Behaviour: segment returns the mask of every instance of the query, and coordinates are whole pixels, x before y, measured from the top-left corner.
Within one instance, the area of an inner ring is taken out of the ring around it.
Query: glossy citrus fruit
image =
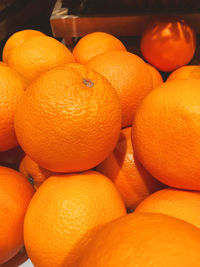
[[[129,52],[123,51],[108,51],[110,52],[105,52],[91,59],[87,64],[88,67],[99,73],[105,77],[113,86],[116,90],[120,99],[122,110],[122,127],[126,127],[132,125],[133,118],[136,110],[140,104],[142,100],[153,88],[153,86],[151,74],[145,62],[141,58],[134,54]]]
[[[179,19],[171,18],[167,17],[167,18],[158,19],[153,21],[148,24],[142,35],[140,45],[141,51],[144,57],[147,61],[158,69],[167,72],[169,72],[189,63],[193,56],[196,48],[196,39],[194,31],[183,19]]]
[[[127,208],[131,209],[135,209],[138,204],[150,194],[155,191],[161,189],[163,185],[151,176],[144,168],[137,159],[133,150],[131,139],[131,127],[122,129],[118,142],[115,148],[111,154],[98,166],[97,166],[96,170],[100,172],[111,179],[117,188],[121,195],[125,203]]]
[[[74,172],[86,170],[94,167],[104,160],[114,148],[117,142],[119,136],[121,124],[121,109],[119,100],[115,90],[112,86],[105,78],[80,64],[76,63],[56,68],[40,76],[28,89],[23,96],[16,111],[15,122],[15,128],[18,140],[26,154],[29,156],[42,167],[55,172]]]
[[[0,221],[0,264],[4,263],[16,255],[23,246],[23,225],[25,213],[31,199],[34,193],[34,189],[23,175],[16,171],[12,169],[5,167],[0,166]]]
[[[74,48],[73,51],[73,55],[76,61],[76,62],[84,64],[86,63],[92,58],[97,55],[107,51],[111,51],[115,50],[120,51],[126,51],[126,49],[122,42],[118,39],[112,35],[104,32],[95,32],[88,34],[81,38]]]
[[[155,89],[145,98],[137,111],[133,125],[132,138],[135,153],[137,157],[147,170],[155,177],[162,182],[170,186],[180,188],[187,189],[200,190],[200,80],[178,80],[176,81],[167,82]]]
[[[24,237],[26,250],[34,266],[42,267],[51,266],[71,266],[75,267],[78,259],[87,244],[97,230],[103,225],[125,214],[126,212],[122,199],[112,183],[108,178],[97,172],[93,171],[89,171],[84,173],[53,176],[47,179],[39,188],[35,194],[28,208],[25,219],[24,226]]]
[[[14,117],[16,106],[25,90],[25,85],[24,81],[15,70],[12,69],[5,64],[0,64],[0,152],[8,150],[14,148],[18,143],[15,135],[14,126]]]
[[[13,48],[20,45],[30,38],[34,36],[45,36],[42,32],[35,30],[30,29],[26,29],[17,32],[11,35],[6,42],[4,48],[3,47],[3,52],[2,57],[4,62],[7,63],[8,59],[8,55]]]
[[[167,267],[174,267],[181,266],[185,267],[192,266],[196,267],[199,266],[200,254],[199,255],[200,243],[200,230],[191,224],[167,215],[151,213],[131,213],[109,223],[99,230],[85,250],[79,265],[81,267],[89,267],[93,266],[98,267],[125,267],[156,267],[160,266]]]
[[[69,49],[60,42],[55,39],[51,37],[45,36],[33,36],[19,45],[13,48],[8,55],[8,65],[14,69],[19,73],[29,82],[33,81],[37,77],[44,72],[61,65],[74,62],[73,56]]]

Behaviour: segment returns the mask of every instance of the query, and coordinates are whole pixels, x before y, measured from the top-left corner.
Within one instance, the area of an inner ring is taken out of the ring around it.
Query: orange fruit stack
[[[8,167],[0,166],[0,263],[4,266],[15,266],[29,257],[34,266],[41,267],[114,267],[199,266],[200,232],[200,222],[198,214],[200,205],[200,91],[199,66],[187,65],[193,57],[196,47],[194,30],[183,20],[168,19],[149,24],[141,37],[141,51],[143,58],[133,53],[117,38],[109,33],[99,32],[89,33],[81,38],[71,52],[64,44],[38,31],[26,29],[13,34],[7,41],[4,48],[0,65],[0,164]],[[169,72],[164,75],[158,71]]]

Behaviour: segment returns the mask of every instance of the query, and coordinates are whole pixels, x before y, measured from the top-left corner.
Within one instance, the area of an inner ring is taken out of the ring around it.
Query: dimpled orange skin
[[[118,192],[110,180],[106,177],[94,171],[88,171],[77,174],[72,174],[49,177],[39,188],[32,200],[27,211],[24,224],[24,237],[26,250],[34,266],[41,267],[52,266],[56,267],[61,266],[73,267],[77,266],[77,261],[85,247],[96,231],[103,225],[121,216],[126,214],[124,204]]]
[[[200,246],[200,229],[183,221],[167,215],[151,213],[133,213],[124,216],[106,225],[101,229],[97,233],[84,251],[83,256],[78,267],[89,267],[93,266],[98,267],[147,267],[156,267],[160,266],[165,267],[186,267],[190,266],[197,267],[199,266],[200,256],[199,252]]]
[[[104,32],[95,32],[88,34],[81,38],[74,48],[73,51],[73,55],[77,63],[86,64],[90,59],[97,55],[107,51],[111,51],[115,50],[120,51],[126,51],[126,49],[122,42],[118,39],[112,35]]]
[[[21,161],[19,166],[19,170],[31,183],[34,187],[36,189],[49,177],[56,173],[54,173],[41,167],[27,155],[25,155]]]
[[[162,182],[170,186],[185,189],[200,190],[200,80],[181,80],[175,81],[167,82],[152,91],[145,99],[137,111],[133,125],[132,138],[133,146],[137,157],[146,169],[156,178]]]
[[[8,59],[8,55],[13,48],[19,45],[20,45],[30,38],[34,36],[39,36],[37,35],[44,36],[46,35],[42,33],[42,32],[30,29],[26,29],[26,30],[19,31],[11,35],[6,42],[6,43],[3,49],[2,57],[4,62],[7,63]]]
[[[140,49],[142,54],[147,61],[158,69],[167,72],[169,72],[189,63],[193,56],[196,48],[196,38],[194,30],[183,20],[165,17],[151,22],[148,24],[141,37]]]
[[[151,65],[147,63],[148,68],[151,74],[153,83],[153,88],[155,88],[162,84],[163,83],[163,79],[160,73],[156,68]]]
[[[96,170],[100,172],[111,179],[117,188],[121,195],[125,203],[127,208],[134,210],[138,204],[150,194],[157,190],[161,189],[163,186],[159,181],[155,179],[149,174],[135,157],[132,145],[131,138],[131,133],[132,127],[128,127],[121,130],[120,136],[117,144],[115,148],[111,154],[101,163],[97,166]]]
[[[29,83],[32,81],[44,72],[61,65],[68,63],[72,63],[75,61],[72,54],[68,48],[63,44],[55,39],[51,37],[45,36],[35,36],[30,38],[20,45],[13,48],[8,55],[8,65],[14,69],[26,79]]]
[[[167,81],[177,80],[194,79],[200,79],[200,66],[196,65],[188,65],[181,67],[174,71],[168,76]]]
[[[6,65],[4,64],[0,64],[0,119],[0,152],[10,150],[8,149],[14,148],[18,144],[15,133],[14,128],[14,117],[16,106],[25,90],[25,84],[23,80],[16,71],[15,71]]]
[[[35,161],[42,167],[55,172],[74,172],[86,170],[96,166],[107,157],[114,148],[117,142],[119,136],[121,124],[121,109],[119,100],[115,90],[108,82],[105,78],[80,64],[74,63],[47,72],[40,77],[36,82],[31,85],[25,93],[20,102],[17,109],[15,119],[15,128],[18,140],[24,151]]]
[[[200,229],[200,219],[199,215],[200,203],[200,192],[180,190],[176,189],[169,188],[158,191],[154,193],[149,196],[138,205],[135,212],[147,212],[160,213],[175,217],[183,220],[189,223],[193,224]]]
[[[122,128],[132,125],[133,118],[137,108],[140,104],[142,100],[153,88],[153,84],[151,75],[144,61],[139,57],[129,52],[123,51],[108,51],[96,56],[89,61],[86,65],[90,68],[104,76],[113,86],[115,88],[120,99],[122,110]]]
[[[16,171],[12,169],[0,166],[0,221],[0,264],[4,263],[16,255],[23,246],[23,225],[25,213],[29,203],[35,191],[33,188],[23,175]]]

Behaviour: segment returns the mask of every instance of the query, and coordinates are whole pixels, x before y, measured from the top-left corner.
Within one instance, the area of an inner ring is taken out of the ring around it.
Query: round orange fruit
[[[24,228],[24,238],[26,250],[34,266],[44,267],[49,266],[77,266],[77,261],[85,247],[97,230],[105,224],[125,214],[126,212],[123,201],[111,181],[106,177],[94,171],[82,172],[84,173],[53,176],[47,179],[39,188],[36,192],[29,206],[25,217]]]
[[[147,63],[148,68],[151,74],[153,83],[153,88],[155,88],[162,84],[163,83],[163,79],[160,73],[156,68],[151,65]]]
[[[181,190],[170,188],[158,191],[154,193],[149,196],[138,205],[135,212],[149,212],[166,214],[188,222],[200,228],[200,219],[198,213],[200,206],[200,192],[196,191],[191,191]]]
[[[133,150],[131,139],[131,127],[128,127],[121,130],[120,136],[117,144],[115,148],[111,154],[101,163],[97,166],[96,170],[100,172],[111,179],[120,193],[128,209],[134,210],[138,204],[150,194],[157,190],[161,189],[163,186],[160,182],[152,177],[144,168],[137,159]]]
[[[95,32],[88,34],[81,38],[76,45],[73,50],[73,55],[76,61],[77,62],[83,64],[87,63],[90,59],[97,55],[107,51],[114,51],[112,50],[121,51],[126,51],[126,49],[122,42],[118,39],[112,35],[104,32]]]
[[[82,258],[80,261],[79,267],[89,267],[93,266],[98,267],[145,267],[156,267],[160,266],[165,267],[175,267],[179,266],[184,267],[192,266],[195,267],[199,266],[200,256],[199,252],[200,246],[200,230],[191,224],[167,215],[152,213],[134,213],[123,216],[111,222],[104,226],[98,231],[84,251]]]
[[[105,78],[80,64],[75,63],[59,67],[49,71],[40,76],[26,91],[21,100],[16,111],[15,122],[15,128],[18,140],[26,154],[42,167],[49,170],[57,172],[74,172],[86,170],[94,167],[104,160],[114,148],[117,142],[119,136],[121,124],[121,109],[119,100],[115,90],[109,82]]]
[[[54,173],[48,170],[41,167],[27,155],[25,155],[21,161],[19,166],[19,170],[29,181],[34,187],[36,189],[49,177],[56,173]]]
[[[123,51],[108,51],[96,56],[89,61],[86,65],[90,68],[104,76],[114,87],[120,99],[122,110],[122,127],[126,127],[132,125],[133,118],[137,108],[140,104],[142,100],[153,88],[153,84],[151,74],[145,62],[141,58],[134,54],[129,52]]]
[[[196,38],[194,30],[187,24],[185,20],[173,18],[165,17],[160,19],[154,20],[148,24],[142,35],[141,40],[140,46],[141,52],[144,57],[147,61],[158,69],[167,72],[169,72],[189,63],[193,56],[196,49]]]
[[[8,65],[14,69],[30,83],[41,74],[51,69],[64,64],[69,63],[73,63],[74,59],[72,54],[69,49],[60,42],[55,39],[51,37],[45,36],[33,36],[25,41],[20,45],[13,48],[8,55]]]
[[[0,64],[0,152],[8,150],[14,148],[18,144],[15,133],[14,128],[14,117],[16,106],[25,90],[25,85],[24,81],[15,70],[12,69],[5,64]]]
[[[156,178],[162,182],[170,186],[185,189],[200,190],[200,80],[180,80],[167,82],[152,91],[143,101],[137,111],[133,125],[132,138],[135,153],[137,157],[146,169]]]
[[[3,50],[2,59],[3,57],[3,62],[7,63],[8,59],[8,56],[10,52],[14,47],[19,46],[23,43],[30,38],[34,36],[45,36],[42,32],[35,30],[30,29],[26,29],[17,32],[11,35],[6,42],[4,47]]]
[[[196,65],[187,65],[182,67],[181,67],[172,72],[172,73],[168,76],[167,81],[178,80],[195,79],[200,79],[200,66]]]
[[[23,246],[23,226],[25,213],[31,199],[34,193],[34,189],[23,175],[16,171],[12,169],[5,167],[0,166],[0,221],[0,264],[2,264],[10,259],[16,255]]]

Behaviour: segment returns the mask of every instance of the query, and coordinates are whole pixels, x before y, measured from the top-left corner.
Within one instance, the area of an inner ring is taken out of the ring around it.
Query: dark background
[[[49,19],[54,6],[56,1],[54,0],[0,0],[0,48],[1,52],[4,45],[6,41],[9,37],[11,35],[17,31],[25,29],[33,29],[41,31],[46,34],[52,36],[52,34]]]

